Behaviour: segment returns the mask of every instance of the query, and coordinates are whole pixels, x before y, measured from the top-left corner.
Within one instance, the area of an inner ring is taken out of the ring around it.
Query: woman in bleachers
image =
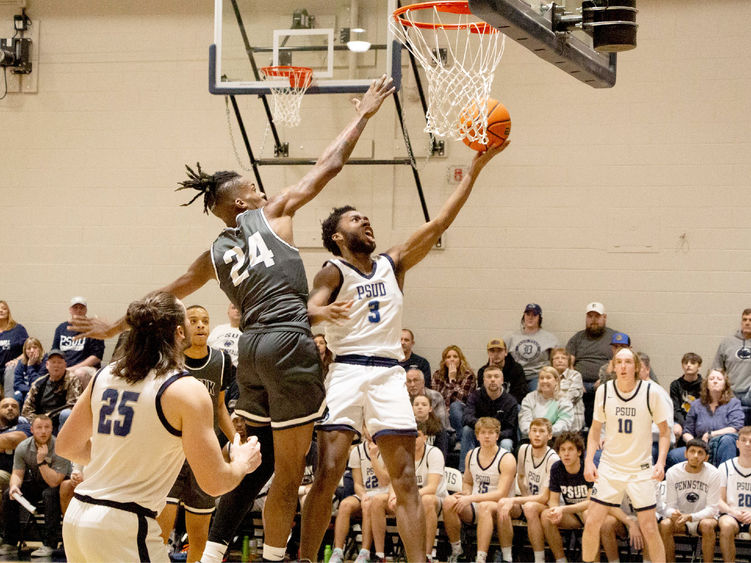
[[[314,335],[314,341],[316,345],[323,368],[324,375],[327,373],[330,365],[333,361],[333,354],[327,346],[327,342],[324,334],[320,333]]]
[[[529,392],[522,401],[519,413],[519,428],[523,439],[528,439],[530,425],[532,420],[536,418],[546,418],[551,422],[553,429],[553,436],[556,437],[565,431],[577,431],[581,428],[573,428],[574,414],[573,406],[570,401],[564,397],[560,390],[560,377],[558,371],[552,367],[546,366],[541,369],[539,373],[537,390]]]
[[[13,396],[19,403],[22,406],[32,383],[37,379],[47,374],[46,362],[47,358],[41,343],[36,337],[28,337],[23,345],[23,350],[21,358],[14,371]]]
[[[443,427],[440,421],[434,412],[429,398],[423,393],[418,393],[412,399],[412,404],[416,422],[425,422],[426,426],[426,432],[427,444],[434,446],[440,449],[443,454],[445,459],[448,454],[448,446],[449,442],[448,433]]]
[[[461,349],[456,345],[450,345],[443,350],[439,369],[433,373],[431,383],[433,389],[441,393],[444,398],[445,404],[449,412],[449,422],[458,435],[461,435],[462,427],[462,419],[466,400],[469,395],[477,386],[477,380],[475,374],[469,365]]]
[[[559,384],[562,396],[568,399],[571,403],[574,409],[573,414],[572,429],[582,429],[585,423],[584,406],[582,399],[584,392],[584,388],[581,373],[575,370],[570,366],[571,360],[571,355],[565,347],[551,349],[551,361],[552,367],[556,369],[560,377]]]
[[[24,326],[18,323],[13,319],[8,305],[6,301],[0,299],[0,374],[4,374],[4,378],[1,382],[4,386],[4,397],[13,397],[13,382],[15,366],[22,353],[24,341],[28,338],[28,334]]]
[[[702,382],[699,399],[693,401],[685,421],[683,438],[685,443],[694,438],[700,438],[709,444],[710,462],[717,467],[727,460],[736,457],[736,443],[738,432],[744,425],[744,414],[740,400],[735,397],[726,374],[720,370],[712,370]],[[684,447],[670,450],[667,457],[667,467],[686,460]]]

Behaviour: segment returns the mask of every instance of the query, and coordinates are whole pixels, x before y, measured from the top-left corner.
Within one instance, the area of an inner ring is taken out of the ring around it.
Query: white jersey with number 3
[[[403,360],[403,352],[400,342],[402,323],[403,296],[396,279],[393,262],[387,255],[383,254],[374,258],[372,271],[367,274],[359,271],[356,267],[340,259],[332,259],[327,262],[338,268],[341,274],[341,284],[337,292],[332,295],[331,301],[353,301],[348,318],[341,324],[327,323],[325,334],[328,346],[336,356],[354,354]]]
[[[611,380],[599,387],[596,392],[593,419],[605,425],[605,440],[601,462],[618,471],[628,472],[648,469],[652,464],[652,431],[651,426],[653,421],[658,424],[667,420],[667,406],[653,386],[657,384],[650,381],[639,380],[631,393],[625,394],[620,392],[616,385],[616,380]]]

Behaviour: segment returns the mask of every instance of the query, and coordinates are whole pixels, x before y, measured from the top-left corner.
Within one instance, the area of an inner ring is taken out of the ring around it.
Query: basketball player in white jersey
[[[531,544],[536,562],[544,562],[544,551],[545,539],[540,517],[542,512],[548,508],[550,471],[553,464],[560,459],[557,453],[547,444],[552,437],[552,424],[547,418],[536,418],[531,421],[529,433],[530,443],[519,447],[517,463],[517,482],[521,496],[509,496],[498,501],[498,524],[499,534],[511,538],[513,537],[512,519],[518,519],[523,515],[527,523],[528,536]]]
[[[462,553],[461,536],[461,522],[477,525],[477,563],[485,563],[493,532],[498,500],[509,495],[516,472],[516,462],[512,454],[498,445],[501,426],[496,418],[480,417],[475,424],[475,435],[480,445],[467,453],[461,491],[446,497],[443,502],[444,525],[453,551],[447,562],[454,563]],[[508,543],[501,541],[504,560],[511,560],[511,541],[513,537],[508,537]]]
[[[718,469],[708,463],[708,445],[701,439],[692,439],[686,445],[686,460],[671,467],[666,473],[666,481],[664,503],[662,511],[663,518],[659,524],[667,561],[675,560],[675,544],[673,536],[677,533],[688,533],[693,536],[701,535],[703,560],[710,563],[714,560],[718,509],[720,494],[720,474]]]
[[[85,465],[85,479],[77,488],[65,516],[63,530],[66,553],[68,561],[170,561],[155,518],[165,505],[166,496],[187,457],[199,484],[210,495],[220,495],[234,488],[244,476],[260,465],[260,450],[255,438],[241,445],[238,436],[232,449],[232,461],[225,462],[214,431],[212,402],[204,385],[184,372],[182,366],[186,329],[186,313],[183,304],[170,293],[156,292],[130,305],[126,317],[131,330],[126,340],[122,357],[99,372],[91,381],[75,406],[57,441],[58,453],[76,463]]]
[[[652,561],[656,563],[665,561],[665,554],[656,520],[656,491],[654,482],[663,480],[665,461],[670,441],[670,430],[668,424],[668,406],[652,386],[657,385],[650,381],[639,380],[640,360],[632,350],[623,347],[613,358],[616,378],[599,387],[596,393],[592,424],[589,431],[584,474],[586,479],[595,482],[591,495],[591,500],[582,538],[582,556],[584,561],[593,561],[599,557],[600,528],[611,506],[619,507],[626,492],[638,516],[638,521]],[[660,431],[658,460],[653,468],[651,450],[653,420]],[[593,459],[598,446],[603,425],[605,425],[605,437],[599,469],[595,467]]]
[[[404,358],[400,342],[402,323],[402,290],[406,272],[422,260],[453,221],[469,196],[478,174],[490,160],[507,146],[508,142],[475,155],[467,174],[444,204],[436,217],[419,228],[407,241],[373,258],[376,245],[373,230],[367,217],[350,206],[338,208],[323,222],[323,245],[339,258],[328,261],[316,276],[308,303],[308,312],[312,324],[326,322],[326,339],[335,357],[326,377],[326,400],[330,415],[318,429],[319,463],[314,483],[303,511],[300,556],[316,560],[322,538],[329,521],[331,499],[346,464],[349,446],[365,426],[378,445],[397,498],[397,523],[409,561],[424,561],[424,522],[417,491],[414,469],[415,420],[405,385],[405,372],[397,363]]]
[[[720,538],[720,545],[724,561],[731,562],[736,561],[735,537],[740,532],[748,533],[751,529],[751,426],[745,426],[739,430],[737,441],[739,456],[726,461],[719,467],[720,475],[720,497],[719,508],[721,515],[719,520]]]

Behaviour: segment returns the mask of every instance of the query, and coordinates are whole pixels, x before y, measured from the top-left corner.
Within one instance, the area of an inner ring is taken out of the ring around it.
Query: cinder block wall
[[[747,204],[751,174],[751,67],[743,58],[751,4],[741,0],[715,1],[639,0],[639,48],[619,56],[618,85],[609,91],[587,88],[510,41],[496,77],[493,93],[511,109],[513,145],[486,168],[471,198],[447,236],[445,250],[435,251],[407,276],[405,322],[417,335],[416,351],[437,365],[443,346],[459,343],[476,369],[485,361],[484,342],[515,330],[524,305],[532,300],[543,306],[545,326],[564,342],[584,324],[584,304],[595,299],[606,303],[609,325],[630,333],[637,348],[648,352],[664,384],[679,374],[681,353],[695,350],[710,364],[720,338],[737,330],[741,310],[750,305],[748,276],[751,250]],[[38,94],[10,94],[0,102],[0,199],[2,210],[0,298],[9,301],[13,315],[49,347],[55,325],[65,319],[70,296],[87,295],[91,313],[111,318],[121,315],[129,301],[175,278],[211,242],[221,226],[216,218],[203,216],[199,207],[180,208],[190,196],[173,191],[185,164],[200,160],[207,169],[239,169],[228,132],[225,101],[207,91],[207,53],[213,32],[211,3],[194,1],[136,2],[108,5],[79,1],[61,3],[30,1],[27,14],[40,25]],[[422,221],[411,173],[406,167],[347,168],[296,220],[296,232],[310,280],[328,255],[316,243],[319,222],[333,204],[353,203],[371,216],[381,250],[406,238]],[[305,98],[303,125],[289,137],[297,154],[317,154],[351,118],[347,95]],[[462,144],[449,143],[448,156],[419,162],[429,208],[433,214],[453,188],[447,181],[448,166],[468,162],[472,155]],[[386,158],[402,151],[393,104],[387,104],[367,128],[357,153]],[[270,152],[260,102],[251,96],[240,100],[254,147]],[[224,322],[226,301],[215,283],[186,300],[206,304],[214,322]],[[270,195],[301,178],[304,168],[263,169],[263,180]],[[406,79],[404,93],[414,144],[425,146],[413,83]],[[13,7],[0,4],[0,36],[11,36]]]

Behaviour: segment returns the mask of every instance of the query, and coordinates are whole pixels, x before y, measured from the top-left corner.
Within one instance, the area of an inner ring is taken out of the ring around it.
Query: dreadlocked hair
[[[203,194],[203,199],[204,213],[209,215],[209,211],[218,203],[220,193],[230,181],[237,179],[241,177],[237,172],[231,171],[219,171],[209,175],[204,172],[201,168],[200,163],[196,163],[196,170],[193,170],[190,166],[186,165],[187,174],[189,179],[179,183],[180,187],[176,188],[176,191],[187,189],[192,189],[199,192],[188,202],[181,205],[184,206],[189,206]]]

